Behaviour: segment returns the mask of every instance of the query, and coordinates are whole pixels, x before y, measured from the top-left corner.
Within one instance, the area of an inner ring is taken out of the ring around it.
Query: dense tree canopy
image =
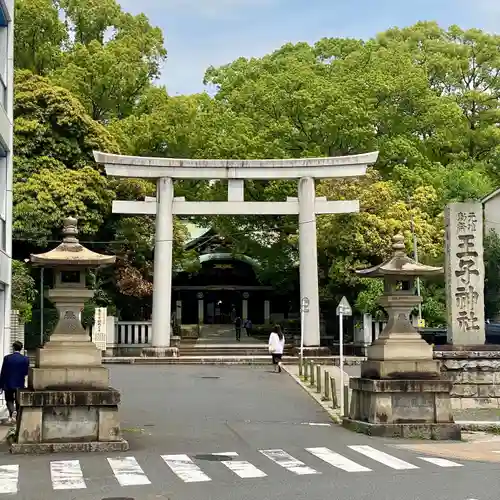
[[[430,21],[403,28],[393,28],[368,40],[325,38],[314,44],[287,44],[263,58],[239,59],[223,67],[207,69],[205,80],[217,93],[171,97],[165,88],[154,84],[166,55],[162,33],[142,14],[134,16],[123,11],[115,0],[17,0],[16,9],[15,193],[15,256],[23,260],[29,252],[58,238],[58,223],[65,214],[78,215],[83,238],[100,251],[112,251],[119,257],[116,268],[99,276],[100,300],[130,314],[139,314],[150,301],[152,276],[153,219],[112,215],[112,199],[140,199],[154,194],[154,185],[143,180],[119,181],[107,178],[92,159],[92,149],[136,155],[194,158],[289,158],[344,155],[380,150],[379,160],[365,178],[318,181],[317,193],[332,199],[360,199],[361,213],[319,217],[318,230],[321,299],[326,310],[343,294],[347,295],[361,312],[378,312],[374,300],[380,292],[379,283],[356,279],[353,269],[378,263],[388,255],[393,234],[403,232],[410,252],[414,226],[421,260],[432,263],[443,262],[443,212],[446,202],[480,198],[500,184],[500,37],[477,30],[445,29]],[[297,220],[292,216],[198,218],[199,223],[212,224],[232,241],[234,249],[261,259],[261,279],[275,283],[282,292],[292,289],[296,278],[297,246]],[[282,200],[297,193],[295,181],[247,182],[247,200]],[[432,325],[444,322],[444,296],[442,282],[423,283],[424,315]],[[225,183],[179,182],[175,193],[190,199],[225,199]],[[187,265],[193,257],[182,250],[187,234],[181,220],[176,223],[175,263]],[[496,245],[491,241],[487,269],[498,269]],[[496,278],[490,278],[489,284],[496,288]],[[500,310],[496,302],[487,307]]]

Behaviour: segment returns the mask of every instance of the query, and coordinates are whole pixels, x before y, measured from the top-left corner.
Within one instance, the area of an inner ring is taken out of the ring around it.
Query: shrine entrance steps
[[[267,342],[247,335],[246,329],[242,328],[240,341],[236,341],[236,333],[233,325],[202,325],[199,338],[195,339],[183,338],[180,344],[179,351],[180,357],[191,356],[207,356],[226,357],[241,356],[270,357]]]

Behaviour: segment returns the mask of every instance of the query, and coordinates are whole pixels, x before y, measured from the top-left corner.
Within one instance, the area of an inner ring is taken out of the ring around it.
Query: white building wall
[[[485,234],[488,234],[493,229],[500,237],[500,193],[484,202],[484,220]]]
[[[0,0],[0,8],[2,12],[0,16],[0,340],[0,357],[11,351],[10,319],[11,301],[12,244],[12,195],[13,173],[13,160],[12,156],[13,144],[13,81],[14,73],[13,56],[14,52],[13,33],[14,0]]]

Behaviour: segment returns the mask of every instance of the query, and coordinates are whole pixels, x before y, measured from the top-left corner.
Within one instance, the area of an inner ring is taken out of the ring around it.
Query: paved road
[[[437,458],[423,452],[397,448],[385,441],[354,434],[332,425],[326,413],[286,374],[273,374],[269,367],[211,366],[112,366],[112,384],[123,392],[122,419],[132,449],[124,455],[82,454],[33,457],[23,457],[0,454],[0,495],[18,500],[154,500],[281,500],[429,500],[497,500],[500,483],[497,464]]]

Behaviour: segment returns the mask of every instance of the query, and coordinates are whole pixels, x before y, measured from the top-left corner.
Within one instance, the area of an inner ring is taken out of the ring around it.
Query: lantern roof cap
[[[114,256],[100,254],[92,251],[80,244],[78,238],[77,218],[68,217],[63,220],[63,241],[55,248],[47,252],[39,254],[31,254],[30,259],[33,264],[37,266],[52,267],[62,266],[81,267],[98,267],[108,265],[115,263],[116,257]]]
[[[444,271],[442,267],[437,267],[425,265],[417,262],[408,256],[405,251],[404,237],[402,234],[398,234],[393,237],[393,246],[392,244],[393,253],[392,257],[381,264],[369,268],[355,271],[360,277],[371,277],[376,278],[389,276],[416,277],[420,276],[424,277],[441,275]]]

